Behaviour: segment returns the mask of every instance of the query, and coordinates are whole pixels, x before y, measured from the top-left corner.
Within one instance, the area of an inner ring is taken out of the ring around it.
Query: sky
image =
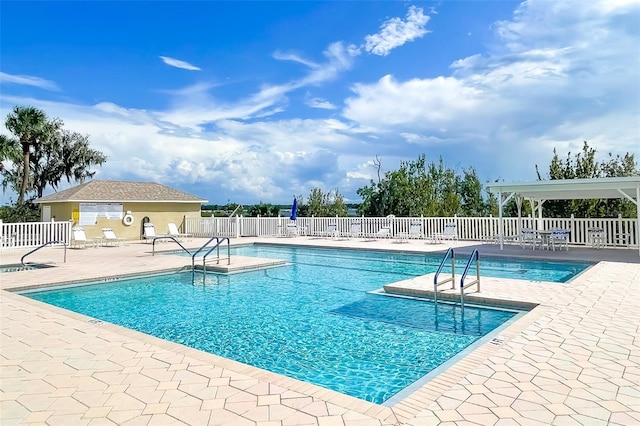
[[[46,2],[0,1],[0,115],[2,122],[15,106],[33,106],[63,120],[65,129],[89,135],[90,145],[109,156],[104,166],[96,168],[96,179],[158,182],[206,199],[210,204],[290,203],[294,195],[308,196],[313,187],[327,192],[337,189],[349,203],[362,201],[355,191],[377,179],[376,157],[380,160],[382,173],[396,170],[403,161],[414,161],[423,153],[428,163],[440,161],[460,174],[473,167],[482,182],[537,180],[535,164],[546,177],[554,149],[562,159],[581,151],[584,140],[597,151],[597,159],[630,153],[640,160],[640,0],[518,1],[264,1],[222,1]],[[1,196],[3,205],[17,198],[9,190]]]

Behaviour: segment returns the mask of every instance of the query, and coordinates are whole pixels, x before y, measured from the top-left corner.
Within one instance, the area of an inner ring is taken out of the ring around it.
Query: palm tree
[[[37,147],[45,139],[50,128],[46,114],[42,111],[33,107],[15,107],[12,113],[7,116],[5,123],[6,128],[17,137],[22,148],[23,162],[23,169],[17,203],[18,205],[22,204],[29,185],[29,179],[30,155],[31,149]]]

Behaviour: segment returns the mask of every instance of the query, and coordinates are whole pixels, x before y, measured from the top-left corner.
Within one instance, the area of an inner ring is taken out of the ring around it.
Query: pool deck
[[[135,242],[123,246],[67,250],[66,264],[62,248],[46,248],[28,257],[31,262],[51,262],[57,267],[0,274],[0,424],[121,425],[256,425],[267,426],[310,425],[333,426],[465,424],[500,425],[640,425],[640,258],[637,249],[594,249],[570,247],[570,251],[541,251],[506,245],[502,253],[497,246],[465,242],[453,243],[460,258],[478,247],[481,257],[490,255],[596,261],[600,262],[566,284],[481,278],[481,294],[469,289],[469,299],[486,299],[508,304],[526,303],[538,306],[499,332],[499,336],[476,345],[464,357],[389,406],[376,405],[326,389],[77,314],[6,291],[41,286],[181,269],[190,263],[188,258],[177,256],[151,256],[151,245]],[[314,239],[307,237],[287,238],[246,238],[231,240],[235,243],[260,242],[423,252],[445,250],[449,245],[413,240],[409,242]],[[417,295],[430,293],[434,282],[427,276],[389,285],[389,290]],[[16,264],[27,250],[2,250],[0,264]],[[262,264],[262,260],[233,257],[232,268],[250,268]],[[159,250],[178,248],[172,242],[155,245]],[[194,238],[186,247],[198,247],[204,242]]]

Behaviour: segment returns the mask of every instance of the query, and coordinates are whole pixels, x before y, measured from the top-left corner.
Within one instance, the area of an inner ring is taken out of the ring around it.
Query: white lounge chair
[[[286,232],[285,236],[290,237],[295,237],[299,235],[299,231],[296,223],[288,223],[286,227]]]
[[[156,234],[154,226],[151,222],[148,222],[143,224],[143,240],[148,241],[153,241],[153,239],[157,237],[166,236],[166,234]]]
[[[337,224],[329,224],[326,229],[325,231],[321,231],[319,234],[320,237],[325,238],[337,238],[339,235],[339,230],[338,232]]]
[[[347,238],[358,238],[362,236],[362,227],[361,222],[351,222],[349,232],[344,236]]]
[[[457,226],[454,222],[450,222],[445,224],[444,231],[440,236],[441,241],[442,240],[450,240],[452,243],[454,240],[458,240],[457,230]]]
[[[419,222],[414,222],[409,224],[408,232],[400,232],[396,234],[396,242],[402,243],[403,242],[408,242],[409,239],[421,239],[425,236],[422,231],[422,224]]]
[[[74,227],[72,230],[73,235],[71,247],[79,248],[81,247],[86,248],[89,241],[86,236],[84,228],[80,227]]]
[[[187,233],[181,233],[175,223],[168,223],[168,235],[174,237],[178,239],[184,238],[191,239],[193,236],[193,234]]]
[[[121,245],[125,240],[125,238],[120,238],[115,235],[115,233],[112,228],[102,228],[102,231],[104,236],[103,241],[104,245],[111,246]]]
[[[368,235],[367,240],[368,241],[374,241],[380,239],[384,239],[391,238],[391,228],[388,226],[382,226],[376,233]]]

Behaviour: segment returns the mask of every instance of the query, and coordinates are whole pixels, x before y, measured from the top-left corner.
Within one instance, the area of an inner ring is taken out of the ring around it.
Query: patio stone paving
[[[500,338],[480,345],[463,358],[390,406],[373,404],[326,389],[100,321],[23,297],[6,290],[181,268],[190,262],[188,258],[173,256],[151,256],[150,245],[133,242],[125,246],[68,250],[65,264],[61,247],[45,249],[30,256],[29,261],[54,263],[57,267],[0,274],[0,425],[27,424],[72,425],[313,425],[332,426],[466,424],[499,425],[640,425],[640,257],[637,250],[593,250],[573,247],[567,252],[538,252],[507,246],[503,254],[515,256],[603,260],[566,284],[556,284],[482,278],[482,293],[468,296],[539,305],[500,332]],[[337,241],[300,237],[263,239],[243,238],[235,242],[261,242],[417,251],[440,251],[447,246],[427,244],[420,240],[398,245],[391,241]],[[433,285],[427,276],[390,285],[390,290],[426,295]],[[454,244],[462,254],[479,247],[482,254],[498,254],[497,247],[461,242]],[[2,250],[1,264],[17,263],[26,250]],[[232,259],[235,268],[254,267],[256,260],[240,257]],[[196,239],[188,244],[198,248],[200,241]],[[174,249],[170,243],[160,247]]]

